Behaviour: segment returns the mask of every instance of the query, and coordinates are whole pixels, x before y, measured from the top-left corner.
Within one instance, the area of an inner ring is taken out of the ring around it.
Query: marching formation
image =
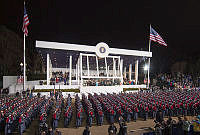
[[[48,130],[47,119],[48,118],[53,105],[53,99],[54,98],[50,97],[46,99],[42,104],[38,111],[39,113],[39,132],[43,131],[47,131]],[[37,114],[37,110],[35,113]]]
[[[0,111],[1,109],[0,118],[0,130],[1,134],[3,132],[6,134],[4,135],[10,134],[18,130],[19,134],[21,135],[25,130],[25,129],[29,128],[30,125],[32,121],[38,117],[39,111],[41,115],[45,114],[45,110],[42,109],[44,105],[48,100],[43,97],[39,98],[35,97],[28,97],[24,98],[18,97],[6,97],[0,99]],[[48,110],[47,108],[51,106],[49,105],[48,107],[44,107]]]
[[[158,92],[138,93],[130,93],[110,94],[104,95],[106,94],[89,94],[87,99],[86,95],[82,95],[82,102],[78,95],[75,96],[76,114],[76,125],[77,127],[81,126],[82,120],[84,116],[88,117],[87,118],[87,124],[91,127],[93,122],[95,119],[98,125],[102,125],[104,121],[104,116],[106,116],[107,121],[111,124],[115,122],[119,122],[121,116],[126,122],[135,121],[140,117],[145,120],[149,118],[154,118],[161,113],[162,117],[169,116],[185,116],[189,115],[191,116],[195,116],[200,114],[200,98],[199,100],[200,95],[199,90],[195,89],[188,91],[177,92],[169,91],[166,92],[162,91]]]
[[[84,94],[83,96],[82,94],[82,102],[87,118],[87,123],[90,127],[92,124],[92,123],[94,115],[94,110],[91,103]]]
[[[72,99],[69,95],[67,99],[66,98],[66,103],[64,111],[64,127],[67,127],[68,126],[70,121],[71,121],[72,115]]]
[[[75,96],[75,100],[76,114],[76,127],[80,127],[82,122],[83,114],[83,108],[82,103],[79,96],[77,95]]]
[[[124,121],[125,122],[136,121],[139,117],[145,120],[149,118],[155,118],[159,112],[163,117],[168,116],[185,116],[189,115],[193,116],[200,115],[200,93],[198,89],[191,89],[193,90],[175,92],[173,91],[145,92],[131,93],[109,94],[88,94],[88,96],[84,95],[80,96],[76,95],[74,103],[72,98],[69,94],[68,97],[64,99],[61,93],[60,95],[57,95],[56,99],[54,96],[48,97],[40,97],[36,96],[30,97],[6,97],[0,99],[0,111],[1,109],[0,118],[0,127],[1,133],[9,134],[14,132],[18,132],[21,134],[30,126],[31,122],[37,118],[39,118],[39,130],[43,131],[47,130],[47,119],[49,119],[52,113],[52,130],[54,130],[58,127],[58,123],[61,117],[65,118],[64,119],[64,127],[68,127],[74,114],[75,120],[75,124],[77,128],[83,126],[83,119],[86,119],[88,127],[96,124],[100,126],[104,124],[106,119],[111,125],[116,122],[122,123],[120,122]],[[73,103],[75,109],[73,111]]]
[[[103,120],[104,116],[102,108],[100,101],[96,98],[94,97],[98,95],[96,93],[95,96],[92,96],[90,93],[88,96],[88,98],[91,102],[94,109],[94,111],[96,118],[97,124],[101,126],[103,124]]]

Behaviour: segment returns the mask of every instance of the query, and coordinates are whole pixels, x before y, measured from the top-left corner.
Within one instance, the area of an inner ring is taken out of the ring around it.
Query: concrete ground
[[[128,135],[140,135],[145,132],[152,131],[149,129],[154,127],[154,123],[152,119],[148,119],[147,121],[138,120],[137,122],[133,122],[127,123],[128,129]],[[78,128],[58,128],[62,133],[62,135],[82,135],[83,131],[84,131],[85,127],[82,127]],[[108,134],[108,129],[109,125],[105,125],[101,126],[92,126],[90,129],[92,135],[104,135]],[[115,123],[115,127],[116,126],[118,131],[119,131],[119,127],[118,123]]]
[[[154,120],[152,119],[148,119],[147,121],[139,120],[136,121],[138,122],[133,122],[127,123],[128,131],[128,135],[140,135],[146,132],[151,132],[155,125]],[[83,131],[84,131],[85,127],[82,127],[78,128],[58,128],[62,133],[62,135],[82,135]],[[108,125],[98,126],[92,126],[90,129],[92,135],[107,135],[108,133],[108,129],[109,125],[107,124]],[[119,131],[119,127],[118,123],[115,123],[115,127],[116,126],[118,131]],[[190,121],[194,119],[194,117],[189,116],[188,119]],[[176,117],[172,117],[172,119],[178,121],[178,118]],[[169,118],[165,118],[166,121]]]
[[[130,123],[127,123],[128,131],[128,135],[140,135],[143,133],[147,132],[151,132],[155,125],[154,121],[153,119],[149,119],[146,121],[144,121],[140,119],[135,122],[131,121]],[[63,122],[62,117],[61,120],[59,122],[59,126],[58,131],[59,129],[62,133],[62,135],[82,135],[83,132],[85,128],[84,125],[86,125],[84,121],[82,124],[82,126],[83,127],[75,128],[75,123],[73,118],[68,128],[64,128],[63,126]],[[96,126],[96,125],[94,122],[91,128],[90,126],[91,135],[107,135],[108,133],[108,129],[109,125],[106,121],[106,119],[104,119],[104,125],[100,126]],[[38,130],[38,120],[34,120],[36,121],[33,121],[29,129],[27,129],[23,135],[36,135]],[[116,126],[118,131],[119,131],[119,127],[118,123],[115,123],[115,127]],[[191,119],[192,121],[193,117],[189,117],[188,117],[190,121]],[[173,117],[172,119],[177,120],[177,117]],[[167,118],[164,119],[167,120]],[[50,122],[49,123],[50,125]]]

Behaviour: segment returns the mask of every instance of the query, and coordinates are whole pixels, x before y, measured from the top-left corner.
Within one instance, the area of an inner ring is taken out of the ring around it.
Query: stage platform
[[[129,90],[134,89],[145,89],[146,87],[146,85],[123,85],[107,86],[87,86],[73,85],[69,86],[71,85],[35,85],[35,90],[55,90],[53,89],[60,90],[69,90],[73,91],[73,89],[76,90],[80,90],[80,93],[118,93],[122,92],[126,89],[131,89]]]
[[[87,96],[90,92],[91,94],[98,93],[96,94],[105,93],[103,94],[112,93],[130,92],[138,92],[139,88],[142,89],[146,89],[146,85],[125,85],[107,86],[86,86],[70,85],[72,86],[66,85],[35,85],[35,89],[37,92],[33,92],[33,95],[37,95],[38,92],[43,96],[43,95],[50,96],[50,92],[44,92],[45,90],[48,91],[56,89],[54,90],[61,90],[65,91],[66,90],[70,90],[70,92],[62,92],[63,96],[66,97],[67,97],[69,93],[72,96],[70,97],[74,97],[77,93],[80,97],[83,93],[84,94]],[[78,94],[77,91],[77,90],[79,90]],[[72,91],[74,90],[75,92]],[[41,93],[40,91],[41,89]]]

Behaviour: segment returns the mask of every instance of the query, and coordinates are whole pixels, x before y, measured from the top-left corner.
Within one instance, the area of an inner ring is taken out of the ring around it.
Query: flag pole
[[[25,55],[25,38],[26,40],[25,36],[26,37],[24,33],[24,71],[23,75],[24,73],[23,85],[23,89],[25,92],[26,77],[25,79],[26,75],[26,68]]]
[[[147,88],[149,88],[150,80],[150,56],[148,59],[148,79]],[[150,53],[151,42],[150,37],[149,40],[149,51]],[[151,23],[150,25],[150,31],[151,29]]]
[[[24,76],[23,83],[23,90],[25,91],[26,80],[25,76],[26,78],[26,68],[25,55],[25,42],[26,36],[24,32],[24,69],[23,76],[24,74],[23,78]],[[24,2],[24,7],[25,5],[25,0]],[[25,9],[24,8],[24,10],[25,10]]]
[[[149,53],[150,51],[151,41],[149,37]],[[151,29],[151,23],[150,25],[150,31]]]

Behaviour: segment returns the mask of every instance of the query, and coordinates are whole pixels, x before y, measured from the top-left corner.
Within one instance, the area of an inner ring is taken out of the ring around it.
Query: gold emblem
[[[100,53],[105,53],[106,51],[105,47],[100,47],[99,49]]]

